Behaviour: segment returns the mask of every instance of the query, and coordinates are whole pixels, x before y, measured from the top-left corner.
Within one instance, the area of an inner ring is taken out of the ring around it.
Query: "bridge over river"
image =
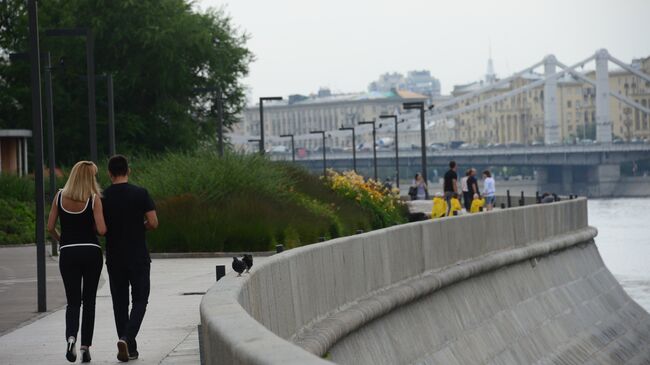
[[[648,364],[650,360],[650,315],[628,296],[602,262],[595,241],[597,229],[587,225],[587,200],[575,199],[556,203],[534,205],[491,212],[412,223],[293,249],[274,256],[243,277],[227,276],[214,285],[204,297],[200,307],[202,355],[206,364],[374,364]]]
[[[451,149],[427,152],[427,166],[445,167],[450,160],[454,160],[463,168],[474,166],[524,166],[536,168],[537,173],[538,191],[552,191],[561,194],[579,194],[583,196],[610,196],[615,193],[621,178],[620,165],[627,162],[646,160],[650,160],[650,143],[633,144],[557,145],[553,146],[513,147],[475,149]],[[421,154],[419,150],[399,151],[399,165],[401,178],[412,177],[417,171],[421,171]],[[395,150],[377,150],[377,162],[380,178],[394,178],[396,169]],[[326,167],[338,170],[352,170],[353,162],[351,152],[326,153]],[[374,161],[372,152],[357,152],[356,157],[358,170],[363,170],[365,176],[372,176],[372,168]],[[313,171],[322,171],[323,167],[322,153],[314,153],[295,161]],[[276,154],[271,157],[277,159],[292,159],[290,154],[280,155]]]

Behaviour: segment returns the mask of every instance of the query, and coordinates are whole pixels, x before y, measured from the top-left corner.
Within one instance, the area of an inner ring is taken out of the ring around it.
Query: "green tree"
[[[231,126],[246,101],[242,81],[254,56],[246,47],[247,35],[236,29],[230,17],[222,9],[211,9],[204,12],[195,11],[191,2],[183,0],[52,0],[39,2],[39,17],[42,51],[50,51],[56,68],[53,72],[57,153],[59,160],[68,163],[88,156],[87,91],[85,77],[85,46],[82,38],[49,38],[44,35],[45,29],[79,27],[92,28],[95,38],[96,74],[112,73],[114,78],[116,117],[116,131],[118,150],[122,152],[153,152],[194,149],[199,142],[214,139],[216,111],[214,93],[197,96],[196,89],[219,86],[224,92],[226,126]],[[27,20],[24,0],[4,0],[0,6],[0,128],[31,128],[29,78],[29,67],[23,62],[9,62],[7,54],[27,50]],[[97,79],[97,113],[100,156],[107,153],[106,81]]]

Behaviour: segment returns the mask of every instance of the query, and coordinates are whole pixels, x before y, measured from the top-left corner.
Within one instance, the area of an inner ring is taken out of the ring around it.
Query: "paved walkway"
[[[36,254],[36,245],[26,245],[24,246],[0,247],[0,335],[4,334],[29,320],[40,317],[37,311]],[[51,311],[60,309],[66,302],[63,286],[58,266],[58,261],[52,257],[46,256],[47,309]]]
[[[141,357],[134,364],[199,364],[197,328],[199,321],[199,305],[203,294],[215,281],[215,265],[226,265],[226,269],[230,271],[231,258],[201,258],[199,259],[153,259],[151,274],[151,293],[147,312],[138,339],[138,349]],[[0,337],[0,365],[24,364],[61,364],[68,363],[65,359],[65,310],[60,309],[33,322],[8,333]],[[94,340],[91,353],[94,364],[116,364],[116,338],[109,287],[104,284],[98,291]],[[107,281],[107,274],[104,266],[103,275]],[[0,311],[5,311],[2,305]]]

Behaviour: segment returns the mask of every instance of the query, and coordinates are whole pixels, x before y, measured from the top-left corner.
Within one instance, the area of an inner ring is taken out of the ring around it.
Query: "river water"
[[[622,285],[628,294],[647,311],[650,313],[650,198],[643,198],[631,199],[594,199],[588,201],[589,215],[589,225],[596,227],[598,231],[598,235],[595,239],[597,246],[606,265]]]

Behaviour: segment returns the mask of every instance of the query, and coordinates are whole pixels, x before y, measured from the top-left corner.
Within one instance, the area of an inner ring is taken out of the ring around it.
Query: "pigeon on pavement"
[[[242,261],[237,258],[238,257],[233,257],[232,267],[234,271],[238,272],[238,276],[242,276],[241,275],[246,269],[246,264]]]
[[[242,260],[246,265],[247,266],[246,273],[248,273],[252,267],[253,265],[253,256],[250,254],[244,254]]]

